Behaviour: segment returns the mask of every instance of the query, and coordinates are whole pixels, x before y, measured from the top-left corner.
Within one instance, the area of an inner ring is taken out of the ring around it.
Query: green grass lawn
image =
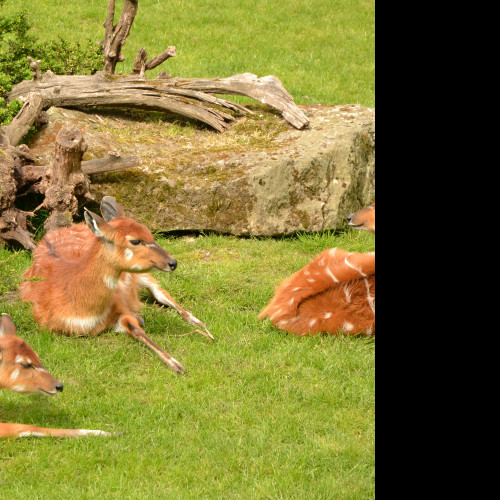
[[[47,368],[65,384],[65,392],[53,398],[1,393],[1,419],[7,421],[54,427],[95,428],[125,434],[107,439],[95,438],[74,440],[30,439],[0,442],[0,479],[2,498],[244,498],[374,498],[374,420],[375,349],[373,340],[347,337],[299,338],[282,333],[256,318],[279,282],[325,248],[337,246],[354,251],[373,251],[375,238],[365,233],[351,232],[339,235],[326,234],[278,240],[242,239],[218,236],[170,238],[159,241],[181,262],[175,274],[154,274],[177,300],[207,324],[218,340],[214,344],[199,334],[176,338],[192,329],[171,310],[163,310],[146,297],[143,312],[150,337],[189,369],[187,376],[177,376],[165,368],[151,351],[124,335],[109,332],[93,339],[72,339],[41,330],[33,320],[29,306],[19,302],[16,290],[23,270],[31,263],[29,254],[0,251],[0,308],[15,319],[20,334],[37,350]]]
[[[375,0],[256,0],[244,2],[240,0],[140,0],[138,14],[124,49],[125,62],[117,67],[117,71],[130,72],[136,54],[141,47],[145,47],[150,57],[154,57],[172,44],[177,47],[177,56],[150,73],[151,78],[163,69],[175,76],[186,77],[226,77],[237,73],[250,72],[262,76],[273,74],[282,80],[286,88],[299,104],[338,104],[357,103],[375,107]],[[42,40],[52,39],[60,35],[70,41],[90,39],[98,42],[104,38],[104,23],[108,0],[9,0],[3,10],[6,16],[24,8],[28,10],[37,35]],[[121,14],[122,1],[117,0],[117,12]]]

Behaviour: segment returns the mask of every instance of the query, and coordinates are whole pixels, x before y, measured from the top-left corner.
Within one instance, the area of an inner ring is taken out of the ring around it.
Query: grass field
[[[125,62],[118,67],[118,71],[130,72],[135,55],[144,46],[151,58],[172,45],[176,46],[178,55],[151,73],[154,77],[162,68],[176,77],[226,77],[237,73],[250,72],[263,76],[272,74],[280,78],[299,104],[335,104],[356,103],[375,107],[375,34],[374,30],[375,0],[255,0],[251,2],[236,0],[140,0],[138,14],[124,49]],[[60,36],[73,41],[89,39],[97,41],[103,40],[107,0],[8,0],[3,14],[12,14],[22,8],[28,9],[37,34],[43,41]],[[122,2],[117,1],[117,12],[121,13]]]
[[[178,301],[207,323],[217,338],[216,344],[199,335],[173,337],[191,331],[173,312],[160,309],[149,300],[143,310],[148,332],[156,343],[165,348],[189,369],[187,376],[179,377],[167,370],[148,349],[121,334],[107,333],[95,339],[70,339],[40,330],[32,318],[28,306],[18,303],[16,291],[22,270],[28,266],[31,258],[25,253],[14,254],[0,250],[0,304],[14,318],[23,337],[39,352],[47,368],[65,384],[65,392],[51,400],[40,396],[25,397],[4,392],[1,396],[1,420],[49,426],[94,428],[126,434],[108,439],[91,438],[76,441],[24,440],[0,442],[0,481],[3,498],[239,498],[371,498],[374,494],[374,341],[361,338],[298,338],[277,332],[268,322],[260,322],[256,316],[269,299],[274,286],[324,248],[337,246],[355,251],[374,250],[373,236],[350,232],[336,237],[328,234],[280,240],[241,239],[215,236],[161,240],[162,244],[182,263],[176,273],[156,275]]]
[[[53,398],[0,393],[0,420],[52,427],[99,429],[123,434],[112,437],[72,440],[32,439],[0,441],[0,499],[140,499],[159,498],[192,499],[370,499],[375,497],[375,341],[366,338],[338,337],[297,338],[282,333],[256,318],[278,284],[325,248],[338,247],[352,251],[372,251],[376,247],[373,235],[349,231],[338,234],[301,235],[283,239],[247,239],[210,235],[161,238],[159,242],[181,262],[173,274],[154,274],[175,299],[208,325],[217,340],[214,344],[201,335],[180,336],[192,330],[173,311],[161,309],[146,296],[143,312],[149,337],[188,368],[186,376],[177,376],[165,368],[149,349],[118,333],[106,333],[94,339],[71,339],[41,330],[34,321],[28,305],[20,303],[17,290],[23,272],[32,262],[28,252],[13,253],[0,248],[0,311],[12,315],[20,333],[40,355],[47,368],[66,385],[63,393]],[[152,57],[169,45],[177,45],[178,57],[167,62],[165,69],[178,77],[225,76],[245,71],[279,76],[299,103],[359,103],[374,107],[374,1],[336,0],[256,0],[252,2],[204,0],[141,0],[139,14],[126,47],[124,72],[142,45]],[[6,15],[27,7],[41,40],[59,35],[71,40],[102,39],[107,0],[10,0],[2,12]]]

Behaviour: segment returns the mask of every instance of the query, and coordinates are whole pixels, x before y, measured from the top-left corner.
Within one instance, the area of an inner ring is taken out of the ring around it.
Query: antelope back
[[[34,394],[36,393],[53,395],[61,391],[63,386],[46,370],[35,351],[24,341],[16,336],[16,328],[10,316],[3,314],[0,318],[0,389],[6,389],[17,393]]]
[[[356,229],[363,230],[367,231],[375,235],[375,201],[373,204],[361,210],[350,215],[347,219],[350,226]]]

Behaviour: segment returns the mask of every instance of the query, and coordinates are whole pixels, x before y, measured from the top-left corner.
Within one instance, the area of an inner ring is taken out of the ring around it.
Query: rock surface
[[[78,111],[53,108],[49,110],[50,124],[29,143],[40,164],[49,164],[55,137],[62,126],[70,124],[80,128],[89,147],[84,160],[102,157],[110,151],[118,151],[123,155],[140,155],[143,161],[141,167],[125,172],[104,174],[92,178],[93,192],[99,202],[104,195],[115,196],[125,207],[129,215],[146,224],[154,231],[185,230],[208,230],[239,235],[267,236],[289,234],[299,231],[314,232],[343,226],[347,215],[372,202],[375,197],[375,110],[357,105],[347,105],[334,107],[312,106],[302,108],[311,122],[310,128],[303,131],[294,130],[266,107],[253,106],[254,113],[222,135],[192,124],[180,123],[163,115],[98,111],[94,114],[85,114]]]

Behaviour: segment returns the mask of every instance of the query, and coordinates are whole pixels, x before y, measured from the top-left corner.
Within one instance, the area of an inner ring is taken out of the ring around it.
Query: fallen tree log
[[[268,105],[281,112],[284,118],[300,130],[309,124],[309,120],[295,104],[292,97],[277,78],[272,76],[260,78],[252,74],[236,75],[230,78],[212,79],[204,79],[158,78],[153,80],[134,75],[127,76],[109,75],[100,72],[92,76],[57,76],[48,71],[40,79],[21,82],[15,86],[7,96],[8,102],[17,99],[27,103],[33,94],[39,95],[43,103],[42,108],[47,109],[52,106],[65,107],[120,107],[176,113],[207,124],[222,133],[235,118],[221,109],[227,109],[241,115],[251,113],[246,107],[216,96],[215,94],[246,96]]]

